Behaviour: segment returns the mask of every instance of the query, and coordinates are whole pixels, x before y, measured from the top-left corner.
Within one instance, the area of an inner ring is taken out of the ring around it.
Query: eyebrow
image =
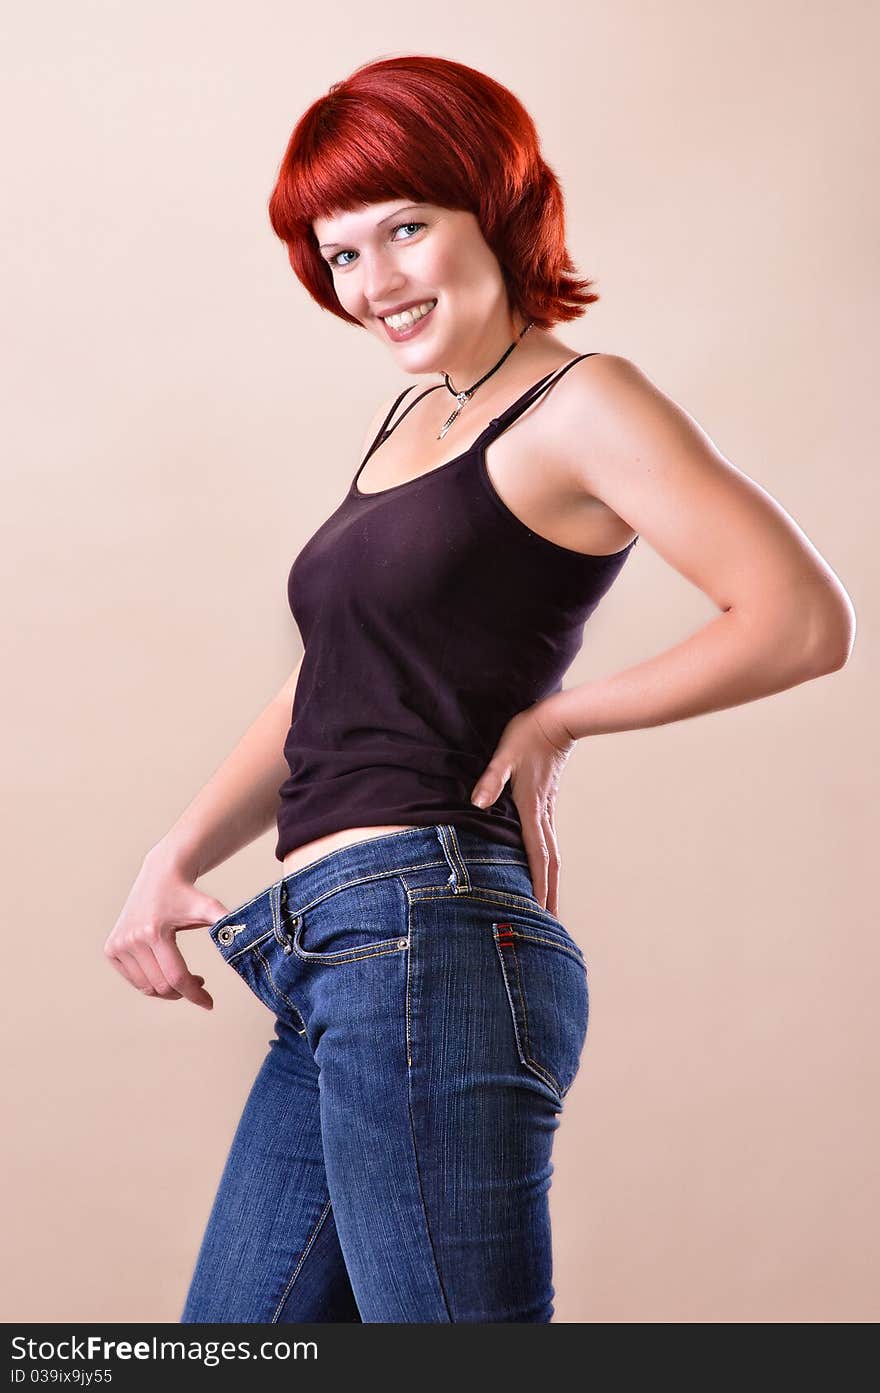
[[[428,206],[423,204],[411,204],[395,210],[377,223],[376,226],[381,227],[387,222],[407,211]],[[339,247],[343,245],[339,243],[326,243],[320,245],[320,250],[327,250]]]

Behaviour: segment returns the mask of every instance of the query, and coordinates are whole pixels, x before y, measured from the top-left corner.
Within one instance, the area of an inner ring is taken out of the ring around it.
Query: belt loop
[[[289,939],[282,926],[281,896],[285,889],[283,880],[272,885],[269,890],[269,898],[274,936],[282,947],[286,947]]]
[[[452,887],[455,894],[470,892],[471,886],[466,865],[454,827],[447,824],[438,824],[436,828],[442,849],[451,873],[447,881]]]

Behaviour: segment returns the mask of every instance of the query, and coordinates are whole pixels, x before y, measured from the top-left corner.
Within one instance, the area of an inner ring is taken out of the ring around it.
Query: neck
[[[524,334],[528,321],[517,313],[506,318],[499,330],[489,333],[477,344],[465,349],[451,361],[451,365],[440,370],[448,380],[448,387],[455,392],[462,392],[470,389],[486,375],[494,370],[503,372],[511,360],[519,354],[521,345],[533,333],[533,329]],[[509,353],[512,344],[516,345]]]

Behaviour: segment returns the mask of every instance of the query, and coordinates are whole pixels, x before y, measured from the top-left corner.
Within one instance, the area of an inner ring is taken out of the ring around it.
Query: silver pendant
[[[469,399],[469,393],[465,392],[454,394],[459,404],[443,425],[437,438],[442,439],[456,419],[463,407]]]

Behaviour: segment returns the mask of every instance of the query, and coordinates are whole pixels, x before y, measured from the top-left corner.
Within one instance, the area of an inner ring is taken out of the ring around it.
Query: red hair
[[[268,206],[271,227],[285,244],[295,274],[315,301],[349,323],[360,324],[339,304],[328,263],[321,257],[311,223],[316,219],[370,204],[402,198],[473,213],[501,268],[511,306],[542,329],[581,316],[598,295],[589,291],[593,281],[577,277],[566,248],[563,195],[556,175],[542,157],[536,127],[524,107],[509,90],[477,70],[451,60],[419,55],[379,60],[360,67],[307,108],[291,135]]]

